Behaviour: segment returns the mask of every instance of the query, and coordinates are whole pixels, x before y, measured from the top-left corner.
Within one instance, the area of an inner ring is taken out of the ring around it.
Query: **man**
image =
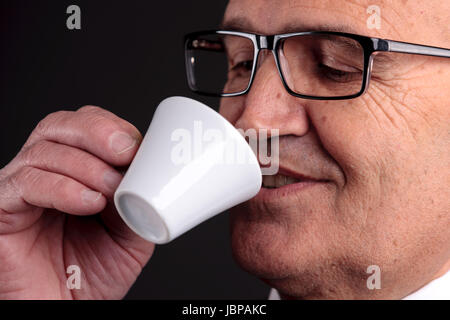
[[[450,59],[430,56],[383,53],[374,59],[370,85],[365,93],[353,99],[335,100],[302,99],[288,92],[283,85],[272,55],[266,50],[262,50],[250,89],[245,95],[222,99],[221,113],[239,129],[279,129],[281,174],[296,179],[293,185],[274,188],[274,182],[266,179],[261,192],[253,199],[233,209],[231,215],[232,248],[235,258],[242,267],[277,289],[282,299],[357,299],[374,298],[400,299],[422,290],[430,281],[436,289],[423,298],[440,298],[435,294],[440,290],[448,294],[448,271],[450,267],[450,205],[449,170],[450,114],[447,109],[450,93]],[[109,202],[121,178],[115,167],[125,166],[131,162],[142,137],[135,127],[105,110],[94,107],[85,107],[75,112],[57,112],[41,121],[15,159],[0,171],[0,298],[122,298],[151,256],[153,245],[142,240],[126,228]],[[375,1],[380,10],[381,29],[368,28],[366,9],[374,3],[368,1],[294,0],[277,1],[231,0],[225,14],[223,28],[264,35],[317,30],[335,31],[446,48],[450,48],[450,2],[428,1]],[[280,55],[285,81],[290,88],[317,89],[293,71],[286,45]],[[78,264],[84,271],[86,287],[73,293],[66,288],[66,267]],[[347,84],[360,71],[348,66],[329,75]],[[369,266],[381,272],[381,289],[371,289],[367,282]],[[331,44],[348,48],[347,40]],[[337,62],[334,55],[329,63]]]

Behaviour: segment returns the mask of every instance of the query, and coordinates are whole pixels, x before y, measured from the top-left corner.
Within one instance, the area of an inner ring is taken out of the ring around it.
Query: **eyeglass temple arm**
[[[450,57],[450,49],[441,48],[423,45],[420,45],[397,41],[380,39],[375,39],[378,40],[375,44],[376,51],[382,51],[402,53],[413,54],[425,55],[441,57]]]

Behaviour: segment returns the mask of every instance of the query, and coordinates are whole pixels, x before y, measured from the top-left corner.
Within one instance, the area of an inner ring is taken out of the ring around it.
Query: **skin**
[[[123,177],[116,168],[129,165],[141,140],[140,132],[132,125],[109,112],[98,107],[86,106],[75,112],[62,111],[51,114],[39,123],[17,156],[0,172],[0,299],[118,299],[123,297],[134,282],[153,252],[154,245],[143,240],[126,227],[111,203],[114,191]],[[71,265],[78,265],[81,271],[81,290],[69,290],[66,285],[67,269]]]
[[[450,97],[450,60],[441,58],[392,54],[389,67],[373,76],[367,93],[357,99],[340,101],[317,101],[300,99],[289,95],[282,85],[270,52],[260,63],[250,92],[244,96],[222,99],[220,112],[239,129],[280,129],[280,165],[299,173],[329,181],[299,191],[267,199],[255,198],[233,209],[231,213],[232,248],[235,258],[243,268],[279,290],[283,298],[292,299],[379,298],[398,299],[406,296],[447,271],[450,264],[450,171],[450,115],[447,108]],[[291,31],[297,25],[296,31],[308,31],[319,25],[338,26],[351,26],[351,33],[450,48],[450,34],[448,26],[450,7],[449,2],[431,1],[426,5],[419,1],[275,1],[231,0],[225,13],[224,24],[243,31],[269,35]],[[381,7],[382,28],[368,30],[366,8],[374,3]],[[367,269],[369,265],[378,265],[381,270],[381,290],[367,290]],[[379,65],[382,58],[376,57],[374,71]]]
[[[243,268],[279,290],[283,298],[402,298],[450,269],[449,151],[450,117],[447,106],[450,96],[450,64],[444,59],[399,55],[393,62],[396,67],[372,80],[369,91],[358,99],[340,102],[303,100],[290,96],[282,86],[271,57],[267,55],[259,67],[252,89],[247,96],[223,99],[220,112],[239,129],[280,128],[280,159],[283,166],[328,182],[296,193],[262,201],[254,199],[233,209],[231,215],[232,244],[234,256]],[[122,178],[117,168],[129,165],[142,137],[134,126],[101,108],[89,106],[74,112],[56,112],[41,121],[16,157],[0,173],[0,298],[55,299],[123,298],[152,254],[154,246],[135,235],[125,226],[110,203],[113,193]],[[449,2],[431,1],[424,5],[419,1],[377,2],[382,12],[382,30],[366,30],[366,9],[371,3],[360,1],[277,1],[231,0],[225,15],[225,23],[239,17],[246,25],[239,29],[265,34],[282,33],[286,24],[302,23],[299,29],[306,30],[320,24],[353,26],[355,33],[446,47],[450,47],[449,30],[445,22],[449,20]],[[82,272],[82,290],[67,290],[66,271],[69,265],[78,265]],[[367,266],[379,265],[382,273],[382,290],[367,290]],[[129,137],[120,142],[117,137]]]

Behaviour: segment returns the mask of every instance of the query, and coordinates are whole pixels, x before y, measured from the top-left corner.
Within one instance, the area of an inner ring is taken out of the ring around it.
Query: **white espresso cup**
[[[154,114],[151,124],[134,159],[115,193],[114,199],[116,207],[121,217],[130,228],[144,239],[159,244],[167,243],[211,217],[255,196],[261,188],[262,178],[261,170],[254,152],[241,133],[216,111],[197,101],[182,97],[170,97],[161,102]]]

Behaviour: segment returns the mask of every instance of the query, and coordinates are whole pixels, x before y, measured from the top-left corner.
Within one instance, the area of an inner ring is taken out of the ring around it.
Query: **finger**
[[[116,122],[120,125],[124,127],[127,127],[131,125],[136,131],[140,134],[138,130],[130,123],[124,119],[118,116],[110,111],[100,107],[91,105],[85,105],[77,110],[77,112],[84,113],[84,112],[93,113],[103,116],[112,120]]]
[[[129,164],[136,153],[142,137],[138,130],[131,124],[120,118],[97,107],[90,106],[82,108],[76,112],[64,111],[56,112],[49,115],[38,124],[26,144],[26,148],[40,140],[47,140],[64,144],[87,151],[111,164],[115,166],[121,166]]]
[[[63,175],[71,178],[92,189],[100,192],[107,197],[112,197],[119,184],[123,177],[118,171],[100,159],[93,155],[80,149],[44,140],[40,140],[23,151],[15,162],[17,166],[29,166]]]
[[[106,199],[100,192],[93,190],[74,180],[66,176],[32,167],[23,167],[13,175],[8,178],[7,188],[15,191],[7,198],[2,203],[2,209],[8,212],[20,212],[29,209],[29,205],[37,207],[55,209],[67,213],[77,215],[88,215],[100,212],[106,206]]]

